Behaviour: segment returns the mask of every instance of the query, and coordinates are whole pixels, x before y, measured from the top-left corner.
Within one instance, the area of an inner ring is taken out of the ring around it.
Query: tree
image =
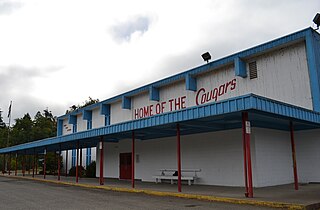
[[[39,111],[36,113],[33,123],[34,121],[33,129],[32,127],[33,135],[33,140],[37,140],[47,138],[56,136],[57,125],[55,116],[54,118],[52,114],[52,113],[46,109],[43,114]]]
[[[94,99],[89,96],[87,101],[86,99],[85,102],[81,105],[71,105],[73,106],[69,107],[69,110],[66,110],[66,114],[68,114],[69,113],[85,107],[99,102],[99,99]]]
[[[24,143],[28,142],[33,141],[32,129],[34,124],[30,117],[29,113],[27,113],[21,118],[19,118],[15,119],[15,123],[11,130],[10,131],[10,145],[15,145]]]
[[[6,146],[7,138],[8,131],[6,125],[3,121],[2,115],[2,111],[0,111],[0,148],[4,147]]]

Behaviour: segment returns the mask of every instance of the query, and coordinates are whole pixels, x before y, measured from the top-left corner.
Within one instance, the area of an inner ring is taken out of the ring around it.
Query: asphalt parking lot
[[[159,209],[164,210],[179,209],[192,210],[215,209],[270,209],[270,208],[245,205],[240,205],[224,203],[203,201],[188,199],[152,196],[139,193],[130,193],[107,191],[96,189],[87,189],[79,187],[59,185],[48,183],[44,183],[28,180],[16,179],[4,177],[0,177],[0,209],[75,209],[79,210],[86,209],[101,209],[124,210]]]

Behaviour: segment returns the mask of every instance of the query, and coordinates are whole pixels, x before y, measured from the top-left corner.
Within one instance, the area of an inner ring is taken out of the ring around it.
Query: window
[[[88,166],[91,162],[91,148],[87,148],[86,151],[87,149],[86,154],[86,166]]]
[[[87,130],[92,129],[92,122],[93,121],[89,120],[87,122]]]
[[[72,152],[72,167],[75,167],[76,163],[76,149],[73,149]]]
[[[105,115],[105,126],[111,125],[110,124],[110,115]]]
[[[77,132],[77,124],[74,124],[73,127],[73,133]]]
[[[257,78],[258,74],[257,76],[257,65],[255,60],[254,62],[250,62],[249,65],[249,69],[250,79],[254,79]]]

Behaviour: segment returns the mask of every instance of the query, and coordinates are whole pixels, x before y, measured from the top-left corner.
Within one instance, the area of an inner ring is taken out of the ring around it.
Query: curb
[[[116,187],[104,186],[84,184],[75,183],[60,181],[40,179],[39,178],[25,177],[1,175],[0,176],[9,178],[22,179],[37,181],[41,182],[57,184],[71,186],[94,189],[99,189],[118,192],[137,193],[142,193],[147,195],[158,196],[173,197],[189,199],[194,199],[203,201],[220,202],[235,204],[249,205],[260,206],[275,208],[294,209],[301,210],[305,210],[309,209],[313,207],[313,205],[305,206],[307,205],[281,202],[264,201],[244,199],[232,198],[223,197],[219,197],[207,195],[203,195],[191,194],[171,192],[165,192],[152,190],[136,189]]]

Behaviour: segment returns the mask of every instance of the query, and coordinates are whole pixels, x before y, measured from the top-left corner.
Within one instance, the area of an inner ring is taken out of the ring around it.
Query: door
[[[131,157],[132,153],[120,153],[120,179],[131,179],[132,177],[132,166]]]

